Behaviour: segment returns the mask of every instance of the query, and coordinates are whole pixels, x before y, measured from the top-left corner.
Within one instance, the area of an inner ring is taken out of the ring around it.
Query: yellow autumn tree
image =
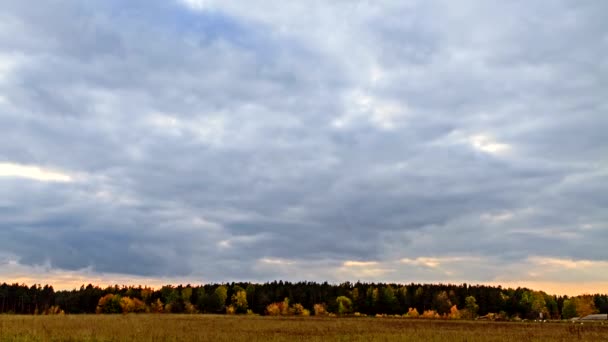
[[[128,297],[122,297],[120,300],[120,306],[123,313],[129,313],[134,312],[135,306],[135,305],[132,299]]]
[[[231,301],[232,299],[232,305],[234,308],[236,313],[246,313],[248,307],[247,294],[245,290],[241,290],[232,295]]]
[[[120,306],[123,313],[142,313],[146,311],[146,307],[144,302],[138,298],[122,297],[120,300]]]
[[[579,317],[583,317],[589,315],[597,313],[597,310],[595,306],[594,299],[592,295],[582,295],[571,299],[575,302],[576,312]]]

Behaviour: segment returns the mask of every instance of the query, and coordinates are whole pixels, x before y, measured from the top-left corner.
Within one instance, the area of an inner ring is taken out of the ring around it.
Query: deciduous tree
[[[476,318],[479,310],[479,305],[477,305],[476,298],[473,296],[469,296],[465,298],[465,302],[466,316],[465,318],[467,318],[471,319]]]
[[[352,312],[352,302],[348,297],[344,296],[340,296],[336,298],[336,302],[338,307],[338,313],[341,315],[347,314],[351,312]]]
[[[232,305],[237,313],[246,313],[248,307],[247,294],[245,290],[240,290],[232,295]]]

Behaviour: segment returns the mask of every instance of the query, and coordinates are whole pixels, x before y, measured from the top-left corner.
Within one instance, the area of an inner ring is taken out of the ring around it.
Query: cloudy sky
[[[62,289],[90,282],[101,284],[291,280],[331,281],[459,282],[530,286],[559,294],[608,290],[608,1],[372,1],[60,0],[39,1],[3,0],[0,21],[0,282],[51,283]]]

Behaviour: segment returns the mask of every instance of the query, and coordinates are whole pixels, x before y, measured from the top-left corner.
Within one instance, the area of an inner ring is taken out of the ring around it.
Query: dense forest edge
[[[56,291],[49,285],[1,284],[0,289],[0,314],[46,314],[177,313],[251,314],[256,315],[333,315],[350,316],[387,315],[414,318],[472,319],[481,318],[495,320],[556,319],[567,319],[599,313],[608,315],[608,294],[589,294],[572,297],[551,295],[526,288],[506,288],[481,285],[425,284],[344,283],[340,284],[274,281],[262,284],[240,282],[234,283],[176,286],[169,285],[156,289],[139,286],[112,286],[103,288],[89,284],[78,289]]]

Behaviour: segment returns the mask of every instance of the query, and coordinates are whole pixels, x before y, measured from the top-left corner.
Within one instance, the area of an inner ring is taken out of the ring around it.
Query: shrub
[[[281,315],[281,310],[280,303],[270,303],[266,308],[266,314],[272,316],[277,316]]]
[[[56,305],[50,307],[43,313],[46,315],[63,315],[64,313],[64,311],[60,309],[60,307]]]
[[[327,315],[327,310],[325,302],[320,304],[314,304],[314,306],[313,308],[315,316],[322,316]]]
[[[164,311],[164,306],[163,302],[159,299],[156,300],[156,301],[152,303],[150,307],[150,311],[153,313],[163,313]]]
[[[304,308],[304,306],[298,303],[295,304],[290,307],[288,298],[284,298],[286,299],[282,302],[277,302],[269,304],[266,308],[266,314],[272,316],[277,316],[281,315],[284,316],[291,315],[308,316],[310,315],[310,311]]]
[[[303,307],[304,306],[296,302],[290,309],[290,313],[294,315],[303,315],[304,311],[307,310]]]
[[[448,316],[449,319],[461,319],[461,314],[456,305],[454,305],[450,308],[450,312]]]
[[[192,303],[188,302],[186,303],[185,304],[185,309],[184,307],[185,313],[190,314],[194,314],[198,313],[198,311],[197,309]]]
[[[279,306],[281,311],[281,315],[285,315],[285,316],[290,314],[289,301],[288,297],[287,299],[286,297],[282,303],[279,303]]]
[[[230,305],[226,306],[226,314],[231,315],[237,314],[236,313],[236,307],[233,305]]]
[[[427,310],[423,312],[422,317],[425,318],[430,319],[434,319],[441,318],[441,316],[434,310]]]
[[[408,310],[407,317],[414,318],[418,318],[420,315],[416,308],[409,308]]]
[[[463,310],[459,310],[460,314],[462,319],[474,319],[475,317],[471,312],[470,310],[466,309],[461,309]]]
[[[134,312],[139,313],[145,313],[146,311],[146,307],[145,302],[137,298],[133,298]]]
[[[508,315],[505,311],[501,311],[496,315],[495,320],[504,321],[508,320]]]

